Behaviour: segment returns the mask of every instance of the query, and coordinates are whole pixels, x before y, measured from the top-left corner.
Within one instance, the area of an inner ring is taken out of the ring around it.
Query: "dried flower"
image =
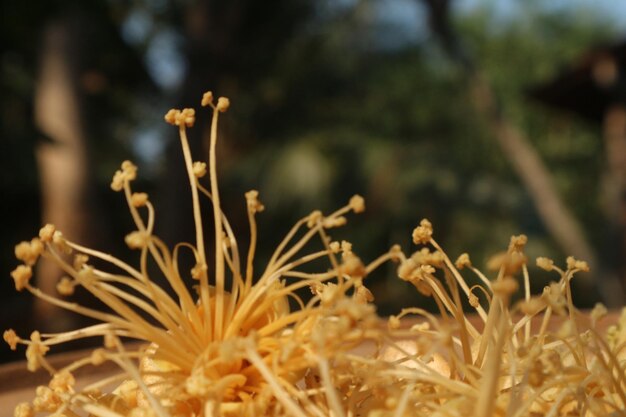
[[[63,405],[63,398],[48,387],[44,386],[39,386],[36,390],[36,396],[33,402],[34,411],[44,411],[55,412],[60,409]]]
[[[35,412],[48,411],[55,415],[109,417],[309,416],[431,416],[554,415],[617,416],[626,408],[625,384],[626,311],[606,336],[598,334],[596,323],[607,311],[602,305],[593,309],[588,331],[579,327],[569,285],[575,273],[588,270],[586,263],[568,257],[566,271],[556,267],[551,259],[539,258],[536,264],[561,276],[538,296],[531,296],[524,248],[528,239],[523,235],[512,237],[507,250],[490,261],[498,276],[490,279],[472,265],[466,253],[453,263],[434,238],[432,224],[424,218],[413,232],[413,242],[425,246],[408,256],[397,245],[368,264],[354,253],[352,243],[332,241],[328,229],[345,225],[349,212],[360,213],[366,208],[363,198],[357,195],[329,216],[317,210],[304,217],[289,231],[260,271],[254,258],[258,241],[256,214],[265,209],[255,189],[245,194],[250,233],[246,257],[241,255],[236,236],[220,203],[216,164],[217,117],[230,106],[228,99],[206,92],[201,105],[213,109],[209,164],[192,160],[186,130],[195,124],[195,109],[170,110],[163,119],[177,127],[192,194],[195,241],[177,244],[171,252],[153,233],[155,211],[146,193],[132,191],[131,183],[137,176],[137,166],[126,160],[112,178],[111,189],[123,192],[136,229],[125,237],[126,245],[142,254],[138,268],[105,253],[76,244],[51,225],[43,226],[38,238],[18,244],[14,252],[21,264],[11,273],[17,290],[25,290],[55,305],[97,320],[100,324],[61,334],[43,335],[35,331],[27,341],[8,329],[3,336],[11,349],[25,343],[28,369],[45,368],[52,376],[48,386],[38,386],[33,404],[21,403],[15,410],[15,417],[33,417]],[[438,317],[418,307],[405,308],[382,325],[375,312],[372,293],[364,284],[367,276],[388,260],[399,262],[397,274],[425,296],[433,298],[439,310]],[[80,285],[106,305],[102,311],[45,294],[30,284],[32,268],[41,257],[56,263],[68,274],[56,285],[60,296],[70,296]],[[96,392],[100,385],[79,389],[72,374],[82,366],[102,364],[108,360],[118,364],[125,380],[108,394]],[[86,357],[57,370],[44,359],[51,346],[79,337],[103,338],[103,345]],[[200,196],[205,195],[213,206],[213,253],[207,253]],[[189,250],[196,264],[184,272],[177,266],[180,249]],[[564,326],[553,334],[546,327],[553,312],[567,316]],[[150,258],[168,285],[161,287],[153,281],[146,266]],[[465,314],[463,303],[468,301],[483,324],[475,327]],[[470,287],[458,270],[466,268],[481,282]],[[147,342],[147,347],[126,349],[122,342],[129,338]],[[511,306],[511,299],[523,282],[525,298]],[[544,314],[539,330],[530,325],[530,318]],[[312,300],[302,300],[299,290],[311,288]],[[313,265],[325,258],[328,266],[312,273]],[[211,188],[205,189],[198,179],[208,174]],[[521,270],[524,279],[519,282],[512,275]],[[314,238],[321,237],[317,249],[311,249]]]
[[[229,99],[228,99],[224,97],[219,97],[218,100],[216,107],[216,111],[217,110],[221,112],[225,112],[228,108],[230,105]]]
[[[195,177],[197,178],[201,178],[205,176],[207,172],[206,165],[206,163],[197,161],[193,163],[193,172]]]
[[[142,231],[135,231],[130,233],[125,237],[125,241],[129,248],[134,249],[141,249],[147,247],[149,243],[150,237],[146,232]]]
[[[212,104],[213,99],[213,95],[211,91],[209,91],[204,93],[201,101],[201,105],[204,107],[208,106],[208,105]]]
[[[21,403],[15,408],[14,412],[14,416],[17,417],[32,417],[36,414],[35,413],[32,407],[29,403]]]
[[[365,203],[364,198],[359,195],[354,195],[350,200],[349,204],[352,210],[356,213],[360,213],[364,211],[365,209]]]
[[[146,193],[133,193],[131,196],[131,202],[132,206],[137,208],[145,206],[148,201],[148,194]]]
[[[54,233],[56,230],[55,226],[51,224],[46,224],[45,226],[40,229],[39,236],[42,241],[43,242],[47,243],[51,242],[53,237]]]
[[[390,329],[396,329],[400,328],[401,324],[401,322],[399,318],[393,315],[389,317],[388,321],[388,325]]]
[[[17,343],[21,340],[19,338],[13,329],[9,329],[5,331],[4,330],[3,337],[4,341],[10,346],[11,350],[15,351],[17,347]]]
[[[414,229],[412,237],[415,244],[425,244],[429,242],[433,232],[432,224],[426,219],[422,219],[419,226]]]
[[[568,269],[573,270],[579,270],[584,272],[588,272],[589,271],[589,267],[587,263],[587,262],[575,259],[576,258],[569,256],[566,260]]]
[[[20,265],[14,269],[11,273],[11,275],[14,281],[16,290],[21,292],[27,286],[32,276],[32,267],[25,265]]]
[[[552,271],[554,267],[554,263],[551,259],[544,257],[537,257],[536,262],[537,266],[547,271]]]
[[[261,203],[258,198],[259,193],[255,190],[250,190],[252,191],[248,191],[245,195],[247,203],[248,209],[252,214],[264,211],[264,207]]]
[[[65,370],[55,374],[49,384],[49,388],[51,388],[54,392],[59,393],[67,393],[71,392],[75,384],[75,378],[69,371]]]
[[[28,346],[26,351],[26,355],[28,370],[32,372],[38,369],[42,365],[43,361],[43,356],[49,351],[49,347],[42,343],[41,336],[38,331],[33,331],[29,342],[27,342]]]
[[[455,262],[455,264],[456,268],[460,270],[472,266],[470,258],[468,254],[464,253],[459,256]]]
[[[26,265],[31,266],[35,264],[43,251],[44,247],[41,241],[37,238],[34,238],[29,242],[24,241],[15,246],[15,255],[17,259],[23,261]]]

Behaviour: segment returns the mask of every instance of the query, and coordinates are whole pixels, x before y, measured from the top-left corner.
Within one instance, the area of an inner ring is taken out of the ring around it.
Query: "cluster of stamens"
[[[267,416],[325,417],[444,415],[457,416],[521,416],[551,415],[618,416],[626,407],[626,314],[604,335],[598,328],[608,311],[601,304],[586,316],[574,307],[569,283],[576,273],[589,270],[587,264],[569,257],[563,270],[548,258],[537,258],[537,267],[558,273],[559,279],[546,287],[541,295],[531,295],[524,236],[513,236],[506,251],[493,257],[488,266],[496,272],[492,280],[475,267],[466,253],[453,262],[435,240],[432,224],[424,218],[411,234],[418,248],[408,256],[396,245],[370,263],[362,261],[349,242],[332,240],[329,230],[346,225],[348,212],[361,213],[365,208],[363,197],[353,196],[345,206],[327,215],[317,210],[299,220],[285,236],[261,271],[254,271],[257,237],[256,215],[265,210],[256,189],[245,193],[251,241],[243,257],[234,232],[221,206],[216,171],[217,118],[230,107],[228,99],[207,93],[200,104],[213,110],[209,162],[193,161],[185,132],[195,124],[196,113],[194,109],[169,110],[164,121],[177,127],[192,193],[195,242],[183,242],[170,249],[153,232],[157,215],[147,193],[132,190],[138,167],[126,160],[114,175],[110,188],[124,194],[136,228],[125,236],[126,245],[139,254],[137,266],[69,240],[52,225],[43,226],[37,238],[17,244],[14,255],[22,262],[11,273],[17,291],[25,290],[54,305],[96,320],[99,324],[58,334],[41,334],[35,330],[27,340],[8,329],[3,335],[11,350],[25,344],[28,369],[34,371],[42,367],[52,375],[48,386],[37,387],[35,400],[16,407],[15,417],[30,417],[42,411],[60,416],[132,417]],[[397,276],[437,303],[437,316],[418,307],[408,308],[384,321],[376,315],[373,295],[364,283],[373,270],[389,261],[397,262]],[[85,337],[103,338],[103,347],[58,370],[45,358],[52,346]],[[54,294],[44,293],[31,283],[34,267],[40,258],[55,262],[64,272]],[[117,364],[119,373],[77,390],[74,374],[79,368],[100,365],[108,361]],[[207,254],[200,196],[205,195],[213,206],[214,252]],[[102,311],[66,300],[80,286],[106,306]],[[178,259],[182,250],[192,254],[194,267],[182,271]],[[314,274],[302,266],[326,258],[328,267]],[[562,316],[565,324],[553,331],[553,316]],[[155,271],[165,279],[167,286],[156,285]],[[312,298],[302,299],[301,290],[309,288]],[[103,391],[112,382],[119,386],[112,392]],[[524,290],[521,300],[514,298],[520,287]],[[318,249],[310,249],[315,238],[319,239]],[[460,271],[474,274],[469,282]],[[108,271],[95,266],[108,263]],[[208,173],[208,186],[201,183]]]

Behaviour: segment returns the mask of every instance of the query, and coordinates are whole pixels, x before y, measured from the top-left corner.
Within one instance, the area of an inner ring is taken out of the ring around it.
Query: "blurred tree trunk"
[[[77,75],[76,60],[80,53],[77,49],[75,40],[80,36],[65,19],[51,21],[43,32],[43,37],[35,99],[35,119],[38,129],[48,138],[41,141],[36,150],[41,186],[43,223],[52,223],[66,236],[75,241],[84,241],[88,221],[84,198],[87,187],[87,156],[84,131],[81,122],[78,89],[76,83]],[[37,300],[35,304],[36,321],[43,322],[48,329],[59,329],[64,327],[64,313],[49,303]],[[43,262],[38,266],[37,277],[38,285],[45,293],[56,294],[56,284],[63,272],[51,262]]]
[[[626,285],[626,108],[622,105],[615,105],[606,110],[603,127],[607,162],[607,170],[604,182],[605,199],[604,204],[607,217],[610,223],[610,237],[612,244],[610,260],[618,271],[624,285]]]
[[[536,150],[528,139],[513,123],[506,119],[501,104],[497,102],[493,88],[478,68],[475,62],[462,47],[449,19],[449,8],[450,0],[421,0],[427,5],[429,12],[429,23],[432,31],[449,57],[463,69],[477,114],[489,128],[505,156],[525,187],[537,210],[539,216],[554,239],[564,252],[577,258],[587,261],[592,269],[594,275],[582,274],[577,281],[585,291],[593,291],[596,286],[605,303],[612,307],[622,305],[624,296],[618,278],[602,269],[595,252],[587,240],[580,224],[573,214],[563,202],[555,186],[550,173]]]

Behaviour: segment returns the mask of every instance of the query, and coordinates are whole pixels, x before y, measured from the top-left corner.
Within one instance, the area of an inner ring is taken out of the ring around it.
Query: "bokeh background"
[[[161,120],[170,107],[197,107],[204,90],[230,97],[232,105],[220,124],[219,167],[224,207],[244,243],[247,232],[244,191],[258,189],[267,210],[260,215],[260,265],[296,220],[316,209],[330,211],[344,204],[355,192],[365,196],[368,210],[331,235],[354,242],[355,253],[370,261],[396,242],[409,252],[411,231],[423,216],[434,222],[435,236],[453,259],[466,250],[481,269],[491,255],[505,248],[512,234],[524,233],[529,236],[528,257],[549,256],[562,265],[568,254],[590,261],[594,270],[574,281],[575,299],[584,308],[601,301],[612,307],[624,305],[626,260],[626,3],[613,1],[459,0],[187,0],[2,1],[0,65],[0,272],[0,329],[12,327],[25,336],[33,329],[58,330],[76,324],[76,319],[34,301],[28,293],[15,293],[9,273],[15,266],[13,244],[36,235],[42,223],[53,222],[70,238],[132,261],[137,256],[124,246],[123,237],[134,228],[122,197],[109,189],[111,177],[123,159],[135,160],[140,169],[136,189],[147,191],[157,206],[157,234],[170,244],[193,237],[191,206],[176,131]],[[397,278],[392,264],[367,279],[382,314],[390,314],[407,305],[429,305],[426,299]],[[209,113],[201,113],[191,135],[196,159],[205,159]],[[52,292],[60,273],[44,264],[36,273],[39,286]],[[532,267],[533,290],[539,291],[552,277]],[[22,357],[1,347],[0,361]]]

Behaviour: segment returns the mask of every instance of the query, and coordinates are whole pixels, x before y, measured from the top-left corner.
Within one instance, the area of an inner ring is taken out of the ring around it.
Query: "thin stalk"
[[[503,350],[507,337],[507,322],[505,316],[500,314],[498,329],[498,338],[496,342],[493,346],[493,350],[486,363],[485,376],[482,381],[477,404],[474,412],[474,416],[479,417],[492,417],[494,414],[495,401],[498,381],[500,376],[501,359]],[[492,306],[492,308],[499,308]],[[487,335],[490,340],[491,338]]]
[[[213,200],[213,209],[215,232],[215,280],[216,284],[215,299],[215,338],[221,341],[224,325],[223,321],[224,315],[224,296],[225,274],[224,256],[222,247],[223,231],[221,207],[220,200],[217,177],[216,145],[217,141],[217,129],[219,114],[219,110],[214,109],[211,125],[210,138],[209,167],[210,175],[211,193]],[[207,302],[206,306],[210,305]]]
[[[193,171],[193,162],[184,124],[181,124],[179,130],[180,139],[187,172],[192,194],[193,211],[196,235],[196,243],[198,259],[200,265],[206,266],[206,257],[202,219],[195,175]],[[208,276],[205,270],[200,275],[200,296],[202,304],[208,307],[204,309],[204,336],[207,341],[212,339],[212,331],[209,303],[210,298],[209,293]]]

